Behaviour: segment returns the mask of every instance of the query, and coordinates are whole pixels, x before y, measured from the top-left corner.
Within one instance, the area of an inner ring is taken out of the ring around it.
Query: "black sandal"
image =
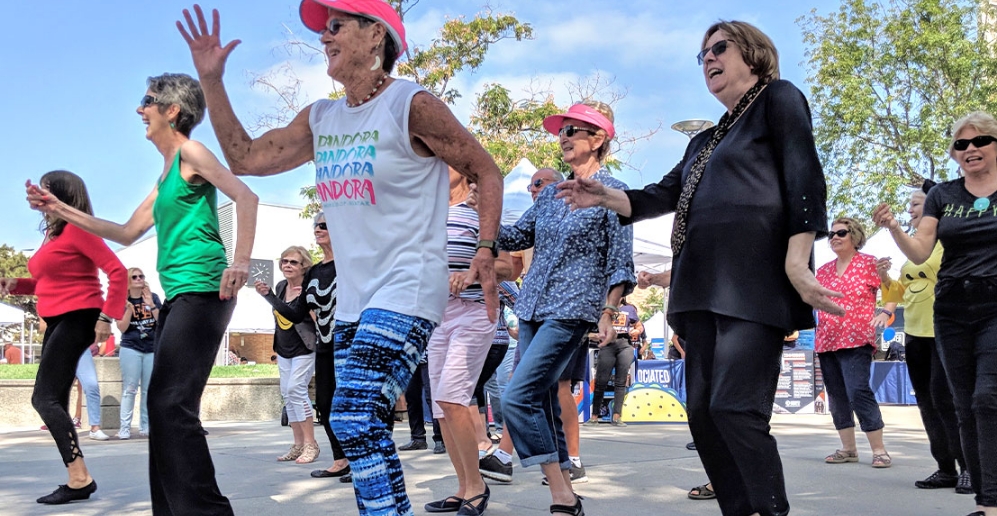
[[[691,489],[688,494],[688,498],[695,500],[706,500],[715,499],[716,495],[714,491],[709,488],[709,484],[703,484],[705,485],[698,486]],[[692,493],[696,490],[696,494]]]
[[[459,516],[481,516],[487,507],[490,496],[490,491],[488,486],[486,483],[485,490],[483,493],[465,500],[463,502],[457,514]],[[479,500],[481,501],[476,505],[473,503]]]
[[[576,494],[576,503],[572,506],[557,504],[552,504],[549,509],[551,514],[559,513],[568,514],[574,516],[584,516],[584,512],[581,501],[581,497]]]

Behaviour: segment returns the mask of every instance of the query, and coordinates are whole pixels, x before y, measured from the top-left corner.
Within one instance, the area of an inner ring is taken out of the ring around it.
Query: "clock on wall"
[[[249,275],[246,286],[253,287],[257,280],[262,281],[273,288],[274,264],[273,260],[257,259],[251,259],[249,267]]]

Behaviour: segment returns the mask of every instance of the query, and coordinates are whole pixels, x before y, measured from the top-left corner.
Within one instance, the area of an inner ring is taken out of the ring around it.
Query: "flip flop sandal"
[[[688,494],[688,498],[695,500],[706,500],[715,499],[716,495],[714,491],[708,487],[710,484],[703,484],[705,485],[698,486],[691,489]]]

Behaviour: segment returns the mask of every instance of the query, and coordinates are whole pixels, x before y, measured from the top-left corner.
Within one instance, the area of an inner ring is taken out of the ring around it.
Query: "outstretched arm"
[[[150,229],[154,223],[152,211],[158,192],[158,186],[154,189],[139,206],[128,221],[124,225],[101,219],[80,211],[62,202],[47,190],[39,185],[33,185],[29,179],[25,184],[29,205],[33,209],[56,216],[90,233],[126,246],[131,245]]]
[[[222,79],[227,58],[241,41],[236,39],[222,47],[220,36],[220,21],[218,11],[212,10],[212,27],[210,31],[200,5],[195,5],[196,23],[188,9],[183,11],[187,26],[179,21],[175,24],[189,46],[210,114],[211,123],[224,155],[233,173],[240,175],[264,176],[277,174],[297,167],[312,160],[312,133],[308,122],[311,105],[302,110],[287,127],[271,130],[255,140],[248,134],[236,116],[224,87]]]

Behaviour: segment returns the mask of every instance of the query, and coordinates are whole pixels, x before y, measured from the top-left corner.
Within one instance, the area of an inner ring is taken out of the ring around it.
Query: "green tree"
[[[648,295],[639,307],[639,317],[642,322],[645,322],[658,312],[664,311],[664,289],[656,287],[650,287]]]
[[[30,276],[27,267],[28,256],[16,251],[12,246],[5,244],[0,244],[0,277],[7,278],[22,278]],[[0,296],[0,302],[22,309],[28,314],[28,322],[30,326],[37,323],[36,296]],[[5,330],[0,329],[0,334]],[[11,337],[13,333],[6,337]]]
[[[890,202],[897,211],[906,204],[908,188],[919,186],[925,178],[942,181],[956,177],[958,168],[946,155],[953,121],[973,110],[994,112],[997,87],[997,61],[988,39],[993,37],[993,7],[975,0],[844,0],[838,11],[822,17],[814,11],[796,21],[802,26],[808,64],[816,142],[829,180],[829,214],[854,216],[868,221],[873,208],[880,202]]]

